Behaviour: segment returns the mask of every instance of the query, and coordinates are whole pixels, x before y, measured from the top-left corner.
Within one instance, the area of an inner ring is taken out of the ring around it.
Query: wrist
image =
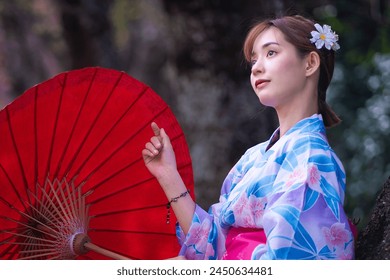
[[[187,188],[184,183],[177,169],[169,169],[171,170],[166,170],[166,171],[163,176],[156,177],[166,196],[168,200],[170,200],[175,197],[181,194],[182,193],[187,191]]]
[[[165,186],[169,186],[170,185],[177,180],[180,175],[177,169],[176,168],[168,167],[169,168],[164,168],[157,176],[156,174],[156,178],[162,187],[165,189]]]

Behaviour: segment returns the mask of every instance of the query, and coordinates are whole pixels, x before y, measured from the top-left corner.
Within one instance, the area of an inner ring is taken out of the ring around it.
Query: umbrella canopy
[[[144,146],[153,134],[149,124],[154,120],[170,136],[177,159],[179,172],[193,197],[193,180],[191,160],[184,134],[170,108],[152,89],[123,72],[96,67],[62,73],[29,89],[0,112],[0,259],[101,259],[121,257],[136,259],[161,259],[177,256],[179,248],[175,234],[175,218],[173,214],[167,224],[167,199],[157,181],[145,167],[141,153]]]

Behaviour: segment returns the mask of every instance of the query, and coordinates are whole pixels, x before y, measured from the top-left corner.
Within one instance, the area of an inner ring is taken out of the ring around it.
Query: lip
[[[260,88],[265,86],[266,84],[270,82],[270,80],[264,79],[258,79],[260,80],[256,80],[255,85],[256,88]]]

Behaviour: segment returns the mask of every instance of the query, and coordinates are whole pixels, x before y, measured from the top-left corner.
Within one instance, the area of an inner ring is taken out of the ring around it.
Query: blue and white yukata
[[[343,209],[346,181],[345,171],[339,159],[328,143],[322,116],[316,114],[298,122],[279,139],[279,128],[274,132],[269,140],[250,148],[235,165],[226,177],[222,186],[219,202],[211,206],[207,213],[197,205],[188,234],[184,236],[181,227],[177,226],[177,234],[182,247],[180,253],[188,259],[222,259],[226,250],[225,241],[230,228],[253,228],[265,231],[266,243],[261,243],[249,252],[250,259],[354,259],[354,238],[346,214]]]

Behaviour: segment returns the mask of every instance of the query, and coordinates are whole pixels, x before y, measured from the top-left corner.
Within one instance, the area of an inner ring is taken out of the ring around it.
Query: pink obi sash
[[[231,227],[228,232],[225,244],[226,250],[222,258],[224,260],[250,260],[252,253],[256,246],[266,243],[266,237],[263,229],[255,228],[239,228]]]
[[[228,232],[225,244],[226,251],[222,257],[222,260],[250,260],[252,253],[257,246],[261,244],[265,244],[267,239],[263,229],[253,228],[239,228],[231,227]],[[355,240],[357,239],[358,235],[358,231],[356,226],[349,220],[348,220],[351,230]]]

